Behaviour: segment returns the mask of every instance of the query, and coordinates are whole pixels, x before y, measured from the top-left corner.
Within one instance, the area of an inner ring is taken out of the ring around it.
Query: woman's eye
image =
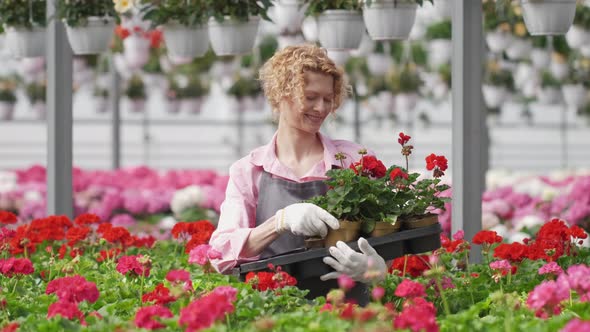
[[[311,96],[306,96],[306,100],[311,101],[315,100],[315,97]]]

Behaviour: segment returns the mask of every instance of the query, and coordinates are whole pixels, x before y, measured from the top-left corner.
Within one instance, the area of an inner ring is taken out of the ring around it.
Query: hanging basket
[[[8,27],[5,29],[6,35],[6,48],[13,57],[18,58],[40,57],[45,56],[46,36],[46,27],[36,27],[32,29]]]
[[[194,98],[184,98],[180,100],[180,110],[182,113],[195,114],[200,114],[202,109],[203,102],[203,98],[201,97],[196,97]]]
[[[124,48],[124,58],[128,66],[132,71],[137,70],[144,66],[148,62],[149,58],[149,52],[150,44],[149,40],[140,36],[136,34],[132,34],[123,40]]]
[[[399,3],[393,0],[375,1],[369,6],[365,5],[363,9],[363,19],[369,35],[374,40],[395,40],[408,39],[413,26],[415,22],[417,6],[417,3]]]
[[[8,121],[13,119],[14,111],[15,107],[15,103],[10,102],[0,101],[0,121]]]
[[[486,84],[482,85],[483,98],[484,96],[484,101],[487,107],[492,109],[499,108],[505,100],[508,93],[507,89],[505,87]]]
[[[535,48],[531,51],[530,58],[531,56],[531,61],[534,67],[537,68],[541,69],[545,69],[550,65],[551,61],[551,57],[548,51],[544,49]]]
[[[218,22],[213,16],[209,21],[208,25],[209,29],[209,37],[213,51],[219,56],[238,55],[248,54],[252,51],[258,30],[260,19],[259,17],[250,17],[248,21],[240,21],[234,20],[229,17],[225,17],[223,22]]]
[[[165,105],[165,109],[166,113],[171,114],[178,114],[180,110],[180,101],[177,99],[166,98]]]
[[[565,103],[571,108],[578,108],[583,106],[586,102],[586,90],[583,84],[568,84],[562,86],[562,92]]]
[[[71,27],[66,24],[66,30],[69,42],[73,52],[75,55],[98,54],[105,52],[109,49],[109,44],[112,38],[115,25],[115,21],[113,17],[88,17],[86,26]]]
[[[208,27],[205,25],[193,27],[190,27],[176,23],[170,23],[163,26],[163,35],[167,50],[169,55],[173,57],[184,58],[191,58],[202,57],[207,51],[209,47],[209,38]]]
[[[337,51],[341,51],[357,49],[360,46],[365,28],[361,13],[356,11],[342,10],[327,10],[320,15],[318,20],[319,40],[323,47],[329,50]]]
[[[512,35],[508,32],[498,30],[494,31],[486,32],[485,37],[488,47],[492,53],[501,53],[508,48],[512,40]]]
[[[310,5],[300,0],[279,0],[275,2],[274,20],[281,34],[294,34],[300,31],[305,15],[306,8]]]
[[[97,97],[93,100],[95,100],[94,108],[97,114],[103,114],[107,112],[108,110],[108,103],[109,99],[104,97]]]
[[[573,22],[576,10],[576,0],[521,0],[524,21],[528,31],[532,35],[561,35],[566,34]]]
[[[428,59],[429,65],[435,68],[439,67],[450,62],[452,55],[452,44],[451,40],[445,39],[433,39],[428,45],[428,52],[429,50]]]
[[[434,0],[433,3],[434,7],[436,10],[438,14],[438,16],[444,19],[449,19],[452,17],[453,3],[456,0]]]

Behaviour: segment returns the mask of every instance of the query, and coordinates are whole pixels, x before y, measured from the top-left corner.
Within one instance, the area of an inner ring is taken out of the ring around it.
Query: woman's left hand
[[[358,241],[358,245],[361,253],[355,251],[343,242],[339,241],[333,246],[329,248],[330,254],[334,257],[325,257],[323,261],[336,270],[320,277],[321,280],[335,279],[344,274],[359,282],[364,282],[378,280],[382,280],[387,272],[387,267],[385,261],[365,239],[361,237]]]

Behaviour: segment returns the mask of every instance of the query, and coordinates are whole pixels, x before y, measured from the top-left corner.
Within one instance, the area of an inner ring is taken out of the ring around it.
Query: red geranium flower
[[[444,171],[446,171],[448,167],[448,162],[445,156],[438,156],[434,154],[430,154],[425,158],[426,162],[426,167],[428,171],[434,170],[434,177],[440,177],[444,175]]]
[[[400,168],[396,168],[392,170],[390,174],[390,179],[391,181],[395,181],[397,178],[408,179],[408,174],[401,169]]]
[[[75,218],[74,223],[75,223],[81,226],[92,224],[97,224],[101,222],[101,221],[100,217],[94,214],[88,213],[84,213],[86,214],[82,214]]]
[[[501,243],[503,239],[494,231],[487,230],[484,230],[480,231],[473,237],[472,242],[479,245],[486,244],[490,245],[496,243]]]
[[[429,257],[426,255],[406,255],[408,256],[399,257],[394,259],[389,269],[389,273],[394,273],[395,270],[400,272],[397,274],[403,275],[404,273],[416,278],[422,275],[424,271],[431,269],[427,263]]]
[[[398,143],[403,146],[412,138],[410,137],[412,136],[406,135],[402,132],[400,132],[398,140]]]
[[[7,211],[0,210],[0,224],[13,224],[17,222],[18,220],[17,216],[14,213]]]
[[[142,303],[151,302],[155,304],[164,305],[168,303],[174,302],[176,299],[174,296],[170,295],[170,290],[161,283],[159,283],[152,292],[147,293],[142,296]]]
[[[159,305],[152,305],[154,306],[143,307],[138,310],[135,317],[135,325],[139,328],[144,328],[149,330],[160,329],[166,326],[155,319],[161,317],[166,318],[170,318],[174,316],[172,312],[167,308],[163,306]]]
[[[376,178],[381,178],[386,175],[387,169],[383,163],[374,156],[366,155],[362,157],[361,161],[351,164],[350,168],[354,170],[357,175],[361,175],[366,176],[370,176]]]

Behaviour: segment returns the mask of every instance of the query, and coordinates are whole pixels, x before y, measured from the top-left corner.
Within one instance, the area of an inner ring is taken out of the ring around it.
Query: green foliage
[[[46,98],[46,85],[45,83],[31,82],[32,83],[28,83],[25,87],[25,92],[31,103],[40,102],[45,102]]]
[[[161,53],[160,49],[152,48],[150,48],[150,55],[148,61],[143,67],[143,71],[147,73],[156,74],[161,74],[162,70],[160,62]]]
[[[387,75],[387,81],[389,85],[392,92],[401,93],[413,93],[417,92],[420,87],[423,83],[420,77],[416,67],[414,64],[407,64],[398,69],[393,71]]]
[[[146,98],[145,85],[143,81],[140,76],[134,74],[128,81],[125,90],[125,94],[128,98],[133,100],[144,99]]]
[[[254,97],[260,95],[262,92],[261,84],[257,79],[253,77],[249,77],[239,76],[232,86],[228,89],[227,93],[237,98],[250,97]]]
[[[541,78],[541,86],[543,87],[547,87],[560,88],[561,84],[561,82],[552,75],[551,72],[547,71],[543,71]]]
[[[38,0],[34,1],[24,0],[2,0],[0,3],[0,26],[3,26],[19,28],[31,28],[34,26],[46,26],[46,8],[47,4],[46,0]]]
[[[271,21],[267,14],[268,9],[274,4],[269,0],[204,0],[206,3],[208,11],[208,16],[213,17],[219,22],[223,21],[225,16],[229,16],[232,19],[243,21],[247,21],[250,16],[259,16],[268,21]]]
[[[420,6],[422,6],[425,1],[427,1],[433,3],[433,0],[393,0],[395,4],[408,3],[416,3]],[[387,2],[388,1],[378,0],[364,0],[364,2],[366,6],[366,7],[370,7],[373,3],[377,4],[385,2]],[[358,1],[360,2],[363,1],[363,0]]]
[[[424,38],[431,40],[438,39],[451,39],[452,35],[452,24],[450,20],[446,20],[438,23],[433,24],[428,27]]]
[[[573,24],[582,28],[586,30],[590,30],[590,8],[582,4],[578,4],[576,8],[576,11]]]
[[[88,17],[99,17],[105,19],[105,24],[108,17],[117,19],[116,20],[118,24],[120,20],[115,10],[112,1],[106,0],[86,0],[84,1],[56,0],[56,9],[57,17],[65,21],[68,26],[75,27],[86,26],[88,22]]]
[[[505,87],[510,91],[514,90],[514,82],[512,73],[508,69],[500,68],[498,64],[494,62],[490,62],[487,67],[483,80],[485,84],[488,84],[496,86],[501,86]]]
[[[0,101],[2,102],[11,103],[15,103],[17,100],[15,93],[16,86],[16,82],[10,79],[6,78],[0,78]]]
[[[176,22],[184,26],[195,27],[206,23],[208,18],[207,5],[207,1],[203,0],[142,0],[142,3],[147,5],[141,9],[141,13],[144,19],[150,21],[153,27],[164,25],[169,23]]]
[[[93,90],[93,96],[103,98],[108,98],[109,93],[108,89],[96,86]]]
[[[309,5],[306,11],[306,16],[318,16],[327,10],[345,10],[360,11],[362,8],[362,2],[357,0],[308,0],[306,1]]]

